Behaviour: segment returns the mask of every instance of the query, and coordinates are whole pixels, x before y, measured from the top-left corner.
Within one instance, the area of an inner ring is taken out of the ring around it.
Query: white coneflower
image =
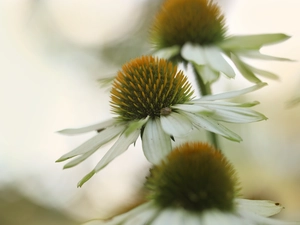
[[[94,220],[84,224],[87,225],[134,225],[164,225],[168,224],[177,225],[268,225],[300,224],[298,223],[289,223],[267,218],[280,212],[283,207],[278,203],[261,200],[248,200],[238,198],[238,192],[239,188],[234,168],[221,153],[209,145],[201,142],[187,143],[174,149],[169,155],[158,164],[153,166],[145,184],[146,191],[148,191],[147,202],[125,213],[108,220]]]
[[[278,33],[272,34],[247,35],[239,36],[226,36],[225,19],[217,4],[210,0],[166,0],[159,11],[156,16],[150,32],[151,40],[156,51],[155,55],[173,60],[192,63],[198,74],[200,74],[205,83],[212,83],[218,79],[220,73],[224,73],[227,77],[231,78],[235,77],[235,73],[232,67],[226,59],[230,60],[245,78],[252,82],[257,83],[261,80],[255,75],[261,75],[269,78],[278,79],[277,75],[267,71],[256,68],[244,62],[241,57],[257,59],[276,60],[287,60],[289,59],[275,57],[261,54],[258,50],[263,46],[283,41],[289,38],[287,35]]]
[[[182,71],[177,71],[177,67],[163,59],[158,59],[151,56],[144,56],[135,59],[124,65],[115,79],[111,92],[111,104],[113,113],[117,115],[116,117],[98,124],[78,129],[68,129],[60,131],[60,133],[67,134],[75,134],[98,130],[98,134],[72,151],[64,155],[56,161],[59,162],[75,157],[77,157],[66,164],[64,168],[70,168],[82,162],[96,151],[103,145],[115,138],[118,139],[96,166],[94,170],[85,177],[78,185],[80,186],[115,158],[124,152],[133,143],[141,136],[144,155],[152,163],[157,163],[170,152],[172,148],[171,141],[186,135],[194,129],[202,129],[219,134],[228,139],[239,142],[243,139],[239,136],[219,123],[219,121],[234,123],[245,123],[254,122],[266,119],[264,115],[250,109],[259,102],[243,103],[236,103],[220,101],[214,101],[217,100],[235,97],[256,90],[266,85],[261,83],[252,87],[237,91],[207,96],[197,99],[192,99],[193,92],[187,78]]]

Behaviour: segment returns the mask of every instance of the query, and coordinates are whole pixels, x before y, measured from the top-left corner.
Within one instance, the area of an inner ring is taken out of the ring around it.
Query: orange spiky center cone
[[[181,104],[190,100],[193,93],[191,90],[191,86],[186,77],[182,71],[177,71],[177,67],[170,62],[150,56],[142,56],[142,57],[134,59],[124,65],[115,78],[111,92],[111,102],[112,111],[117,114],[121,120],[128,121],[145,118],[148,116],[152,118],[158,117],[162,114],[168,114],[171,106],[177,104]]]
[[[154,22],[150,30],[150,39],[157,49],[159,49],[176,45],[182,46],[184,43],[189,42],[196,43],[202,45],[207,45],[219,42],[225,38],[226,29],[225,26],[225,19],[218,6],[218,5],[209,0],[166,0],[157,14],[154,20]]]

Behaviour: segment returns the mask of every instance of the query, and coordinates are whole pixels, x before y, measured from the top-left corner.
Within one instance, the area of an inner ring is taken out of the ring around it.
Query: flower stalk
[[[201,96],[211,95],[212,93],[210,84],[208,83],[205,84],[201,76],[201,75],[195,67],[196,66],[192,65],[194,74]],[[208,131],[206,131],[209,141],[218,151],[220,151],[218,139],[217,135],[215,133]]]

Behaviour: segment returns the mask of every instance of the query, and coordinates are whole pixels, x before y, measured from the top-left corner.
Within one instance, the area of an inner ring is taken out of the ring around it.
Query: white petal
[[[161,210],[161,213],[156,217],[152,223],[151,221],[151,225],[169,225],[167,224],[174,225],[182,225],[183,223],[183,217],[182,211],[184,211],[184,209],[180,208],[179,209],[173,208],[168,208]]]
[[[135,213],[135,215],[131,215],[126,221],[125,223],[122,223],[122,225],[132,225],[136,224],[138,225],[149,224],[149,221],[151,221],[156,217],[160,210],[158,207],[152,206],[153,207],[149,207],[146,209],[141,210],[139,213]]]
[[[257,78],[250,68],[237,56],[233,54],[231,54],[231,59],[233,63],[234,63],[236,67],[245,78],[251,82],[255,83],[259,83],[261,82],[259,78]]]
[[[213,106],[225,108],[228,107],[252,107],[259,104],[259,102],[257,101],[243,103],[239,103],[224,101],[206,101],[201,99],[203,98],[198,98],[200,99],[195,99],[190,101],[185,104],[183,104],[184,106],[188,104],[193,104],[196,106],[205,108],[212,105]]]
[[[300,222],[293,222],[281,221],[276,219],[264,217],[260,215],[250,212],[252,211],[243,210],[239,210],[238,212],[241,217],[246,219],[243,220],[251,221],[253,225],[261,224],[266,225],[299,225],[300,223]]]
[[[193,65],[197,72],[201,77],[202,78],[204,83],[207,84],[207,83],[210,84],[216,81],[219,77],[220,73],[217,71],[215,71],[208,66],[204,65],[198,65],[194,63]]]
[[[81,225],[105,225],[103,224],[107,225],[107,223],[103,220],[99,220],[95,219],[97,220],[93,220],[86,222],[83,224]]]
[[[226,39],[219,44],[219,45],[222,49],[231,50],[236,50],[242,49],[240,50],[249,49],[259,49],[264,45],[272,44],[283,41],[284,41],[291,37],[284,34],[276,33],[274,34],[267,34],[253,35],[249,35],[233,36]]]
[[[160,119],[163,130],[168,134],[175,136],[175,137],[178,136],[188,135],[188,134],[192,129],[192,124],[188,119],[188,118],[183,115],[180,114],[175,112],[172,112],[172,113],[166,116],[161,116]]]
[[[111,119],[100,123],[85,127],[79,128],[74,128],[66,129],[59,131],[58,132],[62,134],[69,135],[79,134],[88,132],[92,131],[96,131],[102,129],[104,129],[108,127],[114,125],[112,124],[116,123],[115,119]]]
[[[219,94],[212,95],[208,95],[204,96],[199,99],[200,101],[203,100],[207,101],[208,100],[218,100],[232,98],[237,97],[241,95],[248,94],[246,93],[252,92],[261,88],[267,85],[267,83],[259,83],[251,87],[236,91],[227,92]]]
[[[214,210],[209,210],[203,213],[203,225],[245,225],[250,224],[252,223],[247,223],[247,220],[241,218],[234,214],[229,212],[225,213],[220,211]]]
[[[208,63],[213,70],[222,72],[223,73],[230,78],[234,78],[235,77],[235,73],[233,69],[225,59],[223,55],[222,56],[222,51],[216,47],[212,46],[210,47],[204,47],[204,49],[205,57],[208,62]]]
[[[169,59],[176,55],[180,52],[180,47],[178,46],[174,46],[166,48],[165,48],[155,52],[155,53],[152,55],[160,58],[164,58]]]
[[[175,104],[177,105],[173,105],[172,108],[186,111],[191,112],[198,112],[210,114],[214,111],[200,105],[192,104]]]
[[[285,61],[295,61],[287,58],[278,57],[262,54],[258,51],[240,51],[238,52],[234,52],[237,54],[241,56],[242,56],[255,59],[268,60]]]
[[[66,164],[65,164],[63,168],[65,169],[73,167],[77,165],[86,159],[99,149],[99,147],[97,146],[94,148],[90,149],[90,151],[86,153],[84,153],[84,154],[77,157]]]
[[[185,211],[183,217],[183,223],[181,224],[194,225],[211,225],[209,224],[204,224],[202,220],[202,217],[203,213],[200,214],[200,213],[189,211]]]
[[[145,157],[152,163],[156,164],[157,163],[162,159],[170,152],[172,148],[170,136],[164,132],[161,126],[161,123],[159,118],[154,118],[156,119],[149,119],[145,127],[142,138],[142,144]]]
[[[97,172],[103,168],[114,159],[118,156],[125,152],[132,143],[136,141],[140,133],[140,129],[136,129],[135,131],[130,133],[129,135],[126,135],[126,131],[119,137],[116,143],[112,146],[95,167],[94,171]]]
[[[130,122],[130,123],[127,129],[126,130],[125,134],[128,135],[132,132],[136,130],[137,129],[141,129],[142,126],[148,121],[149,117],[148,116],[144,119],[138,120]]]
[[[248,109],[244,108],[235,108],[237,109],[225,110],[222,109],[216,110],[215,114],[211,115],[210,117],[215,120],[220,121],[234,123],[249,123],[261,121],[267,119],[267,117],[260,113],[253,110]]]
[[[205,65],[207,62],[205,58],[204,53],[203,47],[200,47],[202,46],[196,44],[194,45],[190,43],[187,43],[183,45],[181,52],[182,57],[187,60],[190,61],[194,62],[199,65]]]
[[[239,142],[242,140],[240,136],[236,134],[214,120],[206,116],[198,114],[186,112],[184,112],[195,125],[200,127],[204,129],[221,135],[224,137],[229,139],[233,141]]]
[[[122,224],[122,225],[127,221],[132,219],[130,218],[134,218],[142,213],[149,211],[153,211],[153,209],[157,209],[153,206],[152,202],[148,202],[143,204],[127,212],[112,218],[113,219],[105,220],[100,220],[90,221],[82,225],[103,225],[101,224],[110,225],[117,225]],[[141,223],[136,223],[139,224]]]
[[[246,123],[255,122],[267,119],[264,115],[253,110],[252,110],[248,108],[258,104],[258,102],[253,102],[241,104],[240,103],[222,102],[214,102],[204,101],[199,103],[201,106],[206,107],[211,110],[215,112],[210,115],[210,117],[216,120],[221,121],[236,123]]]
[[[279,79],[278,75],[275,74],[271,72],[265,70],[259,69],[249,65],[247,65],[251,71],[252,70],[255,73],[270,79],[276,80],[280,80]]]
[[[80,187],[99,171],[102,169],[114,159],[120,155],[127,150],[130,145],[134,142],[135,142],[138,137],[140,133],[139,129],[136,130],[128,135],[125,134],[126,131],[123,132],[116,142],[108,151],[98,163],[95,168],[78,182],[77,186]]]
[[[240,199],[236,199],[237,205],[239,209],[242,209],[251,211],[259,215],[266,217],[272,216],[278,214],[283,208],[283,206],[278,203],[272,201],[264,200],[256,200]]]
[[[78,155],[84,154],[99,148],[114,138],[118,135],[125,129],[125,125],[117,125],[115,126],[109,127],[99,133],[73,150],[66,154],[65,154],[59,158],[56,162],[60,162],[68,159]]]

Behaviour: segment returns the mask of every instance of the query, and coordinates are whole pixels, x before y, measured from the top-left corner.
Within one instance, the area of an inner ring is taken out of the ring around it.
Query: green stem
[[[210,84],[205,84],[200,74],[194,66],[192,64],[196,80],[201,96],[209,95],[213,92],[211,92],[211,88]],[[207,134],[210,141],[214,146],[218,151],[219,149],[219,144],[217,135],[215,133],[208,131],[207,130]]]

